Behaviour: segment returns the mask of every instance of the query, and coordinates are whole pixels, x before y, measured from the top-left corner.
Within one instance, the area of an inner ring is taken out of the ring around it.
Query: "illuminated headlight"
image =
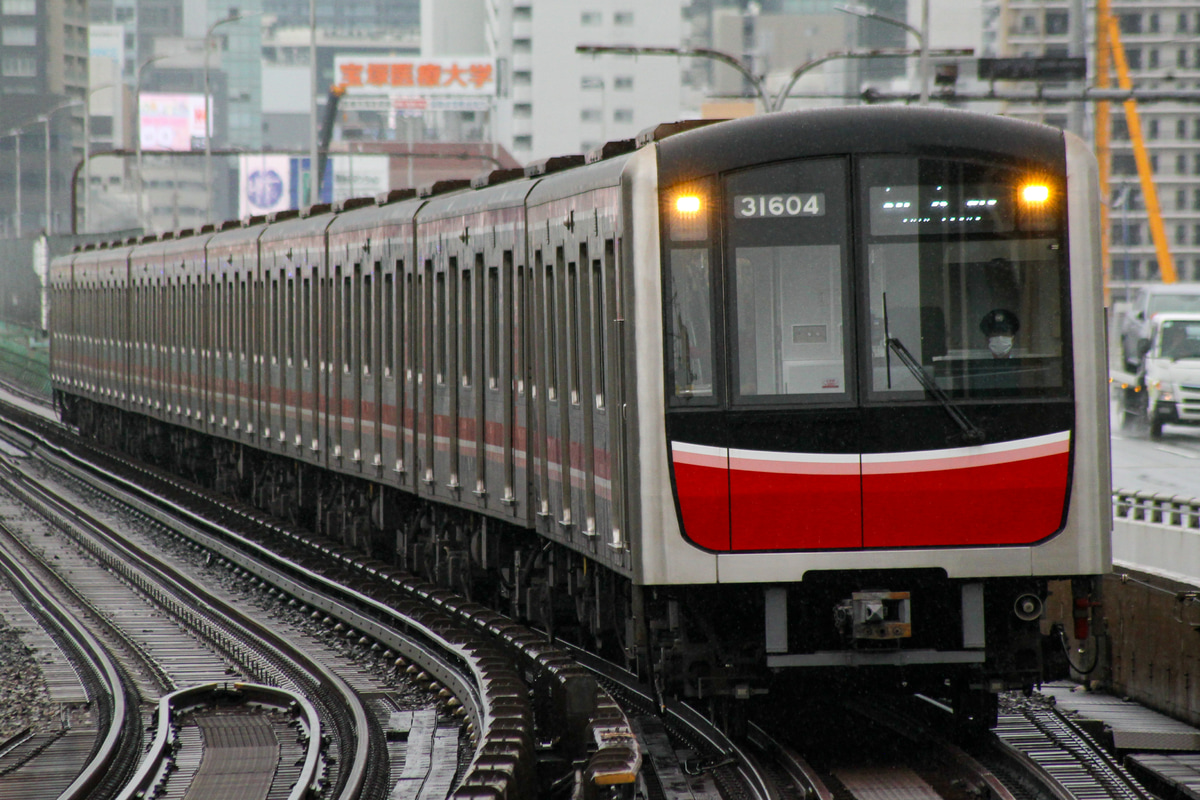
[[[1159,400],[1162,402],[1174,402],[1174,396],[1173,386],[1166,382],[1160,381],[1156,381],[1153,383],[1155,390],[1159,392]]]

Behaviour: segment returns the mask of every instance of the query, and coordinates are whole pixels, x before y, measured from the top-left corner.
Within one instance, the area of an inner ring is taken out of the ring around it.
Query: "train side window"
[[[513,271],[513,251],[505,250],[504,261],[507,272],[512,275],[514,282],[512,304],[513,322],[512,327],[512,366],[517,395],[523,395],[525,390],[525,373],[526,367],[524,335],[527,330],[526,320],[527,292],[526,272],[521,264]]]
[[[248,344],[248,321],[249,317],[247,281],[243,278],[239,282],[238,315],[238,322],[239,328],[236,347],[241,360],[246,360]]]
[[[395,375],[395,367],[394,360],[396,351],[394,338],[395,334],[394,320],[396,307],[402,307],[402,299],[395,296],[395,292],[400,284],[396,283],[393,273],[389,272],[384,275],[382,311],[382,317],[383,373],[385,377],[391,377]],[[397,263],[397,270],[402,270],[402,264]]]
[[[500,271],[495,266],[487,269],[487,294],[486,311],[487,331],[486,335],[488,388],[494,390],[499,388],[500,364],[500,319],[501,315],[500,296]]]
[[[580,267],[586,268],[586,244],[580,244],[580,260],[569,262],[568,267],[566,323],[569,346],[568,356],[569,362],[569,394],[571,403],[576,405],[580,404],[582,362],[583,358],[582,327],[580,321],[580,308],[579,295],[581,288],[578,272]]]
[[[310,369],[311,347],[312,287],[314,278],[302,278],[301,294],[300,335],[300,353],[303,369]]]
[[[469,388],[472,384],[472,376],[474,360],[475,320],[473,282],[473,271],[469,268],[464,268],[461,272],[461,323],[459,328],[461,340],[461,356],[460,369],[462,386]],[[483,257],[478,255],[478,260]]]
[[[416,299],[414,292],[414,279],[413,274],[405,272],[402,291],[404,303],[401,307],[402,318],[400,328],[400,337],[399,354],[403,362],[401,367],[404,371],[405,380],[412,380],[413,375],[415,354],[413,346],[416,341],[418,334],[412,327],[416,315],[415,308],[410,308],[410,303],[415,303]],[[398,270],[403,268],[402,262],[398,262]]]
[[[295,344],[296,340],[295,331],[296,316],[295,312],[296,290],[296,283],[294,277],[289,276],[286,280],[285,311],[285,338],[286,364],[289,368],[294,365],[296,355]]]
[[[593,259],[591,274],[592,324],[594,340],[593,351],[593,391],[596,408],[601,409],[605,408],[606,363],[605,354],[608,319],[606,312],[606,296],[604,282],[604,262],[611,263],[612,253],[612,241],[608,239],[605,243],[605,258],[603,262],[599,259]]]
[[[446,349],[448,336],[446,325],[446,271],[436,272],[435,284],[436,294],[434,301],[436,316],[436,324],[434,328],[434,346],[437,362],[435,366],[435,382],[440,385],[445,383],[445,379],[448,356]]]
[[[354,301],[357,294],[354,290],[360,276],[360,265],[354,264],[353,275],[345,275],[342,282],[341,303],[341,348],[343,371],[348,374],[351,370],[355,337],[354,316]]]
[[[372,273],[368,273],[361,276],[362,284],[362,303],[361,316],[363,327],[358,328],[361,332],[360,340],[361,344],[362,372],[364,376],[369,375],[373,372],[376,330],[374,311],[376,307],[374,294],[376,286]],[[378,261],[375,268],[378,270]]]
[[[282,310],[280,300],[280,280],[276,277],[271,283],[271,308],[269,314],[270,334],[269,355],[271,365],[279,364],[281,350],[279,338],[282,326],[281,322]]]
[[[559,328],[557,302],[556,262],[548,262],[545,267],[545,287],[544,291],[546,310],[546,322],[544,334],[547,370],[546,387],[545,386],[547,400],[554,402],[557,398],[558,376],[558,344],[561,333]],[[560,265],[563,260],[563,249],[560,245],[557,249],[556,260]]]

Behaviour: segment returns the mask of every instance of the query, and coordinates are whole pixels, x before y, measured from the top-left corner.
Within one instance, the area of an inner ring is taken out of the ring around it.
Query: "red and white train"
[[[55,394],[64,419],[97,437],[144,454],[568,637],[625,656],[669,691],[712,698],[748,697],[780,680],[824,678],[954,691],[965,716],[986,720],[998,689],[1034,684],[1054,670],[1043,613],[1049,581],[1069,578],[1080,610],[1109,562],[1109,481],[1096,166],[1083,141],[1059,130],[992,116],[929,109],[855,108],[778,114],[715,124],[668,124],[590,153],[405,193],[85,249],[52,264],[52,353]]]

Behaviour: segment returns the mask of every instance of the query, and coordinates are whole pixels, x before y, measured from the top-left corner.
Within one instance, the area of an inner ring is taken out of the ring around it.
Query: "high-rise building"
[[[482,0],[486,11],[487,47],[497,63],[499,82],[494,125],[496,139],[524,162],[562,154],[583,152],[604,142],[635,136],[640,130],[682,116],[681,60],[672,57],[586,56],[575,53],[578,44],[591,44],[680,47],[684,42],[683,12],[680,0],[646,3],[629,0],[586,0],[580,4],[545,0]],[[433,25],[453,26],[459,22],[433,14]],[[443,3],[425,0],[425,8],[438,9]],[[422,35],[438,36],[437,28]],[[430,25],[429,13],[422,24]]]
[[[1168,101],[1138,104],[1138,112],[1174,269],[1180,279],[1200,281],[1200,111],[1194,103]],[[1147,89],[1194,88],[1200,72],[1200,51],[1195,42],[1200,29],[1200,11],[1189,5],[1139,2],[1112,2],[1133,86]],[[1115,283],[1161,279],[1128,127],[1121,103],[1111,104],[1109,209],[1110,219],[1110,280]],[[1071,54],[1073,25],[1071,0],[1000,0],[990,14],[985,7],[985,18],[991,22],[984,36],[993,43],[997,56],[1064,56]],[[1064,128],[1071,123],[1070,103],[1009,104],[1003,113],[1035,119]],[[1091,12],[1086,20],[1088,55],[1095,55],[1094,22]],[[1088,104],[1080,116],[1094,121],[1094,104]],[[1116,71],[1111,72],[1111,85],[1117,85]],[[1089,82],[1096,84],[1095,74],[1089,74]]]
[[[0,192],[0,229],[11,235],[19,228],[23,234],[52,227],[55,232],[69,228],[69,178],[77,159],[81,156],[83,105],[88,80],[87,5],[81,0],[0,0],[0,185],[16,188],[16,148],[21,148],[20,187],[20,221],[17,217],[17,191]],[[47,175],[51,194],[49,205],[46,201]]]

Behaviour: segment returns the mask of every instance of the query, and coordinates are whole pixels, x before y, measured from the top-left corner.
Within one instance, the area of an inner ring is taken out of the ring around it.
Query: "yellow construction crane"
[[[1159,267],[1159,273],[1165,283],[1175,283],[1177,278],[1166,235],[1157,193],[1143,136],[1136,101],[1131,97],[1123,102],[1125,116]],[[1109,0],[1097,0],[1097,25],[1096,84],[1098,88],[1107,88],[1110,84],[1109,74],[1110,64],[1116,69],[1119,89],[1131,91],[1132,86],[1117,18],[1111,14]],[[1101,222],[1102,262],[1107,270],[1109,261],[1110,225],[1109,207],[1110,139],[1110,111],[1108,101],[1098,103],[1095,119],[1095,147],[1098,160],[1102,218]],[[1108,282],[1106,270],[1105,279],[1106,295]]]

